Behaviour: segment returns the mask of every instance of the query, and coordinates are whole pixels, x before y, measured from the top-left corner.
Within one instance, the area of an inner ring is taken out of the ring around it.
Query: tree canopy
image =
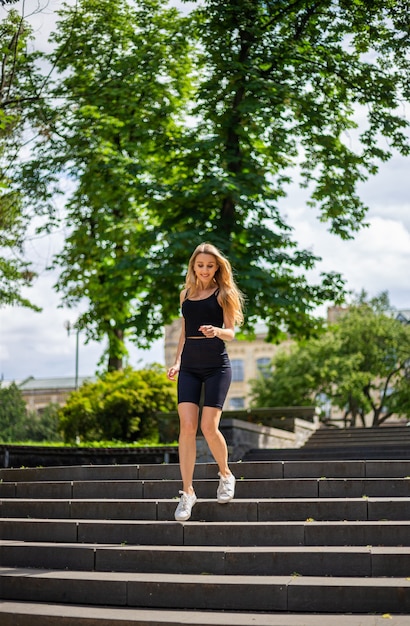
[[[157,185],[158,164],[165,160],[170,148],[170,137],[181,137],[182,130],[181,115],[185,108],[180,104],[189,88],[188,38],[183,21],[174,9],[164,10],[157,0],[135,3],[84,0],[63,10],[59,27],[55,34],[55,51],[51,60],[61,74],[54,87],[55,102],[48,108],[49,139],[38,145],[36,157],[24,170],[25,181],[35,180],[39,169],[52,179],[56,171],[75,183],[75,190],[65,205],[68,233],[64,249],[55,259],[55,266],[62,270],[56,289],[62,293],[65,303],[73,307],[86,296],[90,307],[77,323],[92,339],[108,338],[108,368],[121,368],[124,352],[124,334],[141,311],[151,311],[144,318],[145,328],[138,328],[136,343],[144,345],[144,334],[151,339],[158,334],[163,318],[155,313],[155,303],[149,300],[150,270],[147,261],[152,246],[156,245],[158,222],[149,205],[149,190]]]
[[[55,48],[48,61],[59,71],[42,112],[44,128],[31,161],[22,170],[22,187],[31,192],[32,202],[44,207],[52,185],[63,177],[75,187],[66,204],[67,241],[54,265],[62,270],[57,286],[66,304],[73,306],[86,297],[89,307],[78,323],[93,339],[109,338],[109,368],[121,367],[126,332],[142,348],[163,333],[163,325],[178,315],[178,294],[192,249],[204,239],[215,244],[230,258],[247,301],[247,330],[251,330],[257,318],[265,321],[271,340],[285,331],[295,336],[313,336],[321,325],[314,313],[319,303],[342,300],[345,294],[342,276],[337,271],[324,274],[315,285],[305,276],[318,260],[312,251],[297,247],[281,203],[297,176],[309,190],[311,207],[332,232],[343,238],[353,237],[365,221],[366,209],[357,193],[358,184],[377,171],[378,162],[389,159],[393,150],[408,155],[407,122],[400,106],[409,100],[409,51],[408,0],[340,1],[205,0],[185,17],[159,0],[82,0],[63,8],[54,38]]]
[[[8,305],[20,305],[39,310],[22,293],[21,288],[30,284],[35,275],[24,255],[24,244],[26,229],[30,216],[25,210],[25,199],[16,181],[19,164],[18,158],[26,139],[25,132],[29,120],[33,118],[38,94],[39,73],[35,66],[36,55],[27,53],[26,47],[32,36],[31,28],[13,9],[0,24],[0,242],[0,307]]]
[[[26,405],[19,387],[14,382],[8,386],[4,386],[0,384],[0,442],[7,442],[24,438],[26,431],[27,414]]]
[[[257,407],[268,406],[309,405],[314,401],[319,407],[330,403],[342,417],[344,423],[351,426],[368,425],[364,417],[371,415],[371,426],[378,426],[394,415],[410,417],[410,328],[391,315],[385,294],[368,302],[363,297],[354,305],[346,309],[336,325],[330,328],[320,338],[313,338],[282,350],[273,360],[271,373],[254,381],[252,387],[253,404]]]

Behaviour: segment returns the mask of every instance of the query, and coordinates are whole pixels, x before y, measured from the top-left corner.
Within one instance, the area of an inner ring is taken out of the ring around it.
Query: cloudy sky
[[[289,196],[283,204],[289,222],[294,228],[295,237],[302,247],[311,249],[323,259],[311,276],[314,280],[320,271],[339,271],[345,276],[348,288],[355,292],[365,289],[371,297],[388,290],[391,303],[397,310],[410,308],[410,161],[396,154],[387,164],[382,164],[378,174],[360,186],[361,197],[369,207],[368,220],[369,226],[358,233],[354,240],[345,242],[327,232],[326,225],[320,223],[312,210],[306,206],[306,195],[295,186],[290,188]],[[44,310],[40,313],[17,307],[0,309],[0,380],[22,380],[30,376],[41,378],[75,376],[75,335],[68,336],[65,326],[65,321],[75,322],[81,310],[70,310],[59,307],[59,297],[53,289],[57,276],[45,271],[52,257],[59,249],[62,239],[62,232],[50,237],[31,237],[28,243],[27,253],[39,275],[33,286],[26,295]],[[46,0],[25,0],[26,14],[42,5],[42,11],[31,17],[40,47],[45,48],[55,20],[54,10],[61,4],[59,0],[51,0],[46,6]],[[79,341],[79,376],[94,375],[105,346],[93,343],[85,345],[80,332]],[[139,351],[130,344],[130,364],[136,368],[154,362],[164,363],[163,342],[159,341],[148,351]],[[0,9],[0,20],[5,15],[4,9]],[[20,9],[23,2],[13,6]]]

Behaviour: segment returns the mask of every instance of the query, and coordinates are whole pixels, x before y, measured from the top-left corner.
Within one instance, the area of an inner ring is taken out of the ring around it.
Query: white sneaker
[[[179,503],[175,512],[175,521],[186,521],[190,518],[192,509],[197,500],[195,493],[192,495],[186,493],[182,491],[178,491],[181,495]]]
[[[222,504],[228,502],[233,499],[235,490],[235,484],[236,480],[232,473],[226,477],[222,476],[219,472],[220,479],[219,484],[217,491],[217,501]]]

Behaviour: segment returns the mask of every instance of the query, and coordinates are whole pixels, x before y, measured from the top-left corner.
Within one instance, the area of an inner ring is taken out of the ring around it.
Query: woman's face
[[[218,269],[218,265],[215,256],[211,254],[205,253],[199,253],[196,257],[194,263],[194,272],[197,278],[203,285],[205,287],[212,283],[214,276]]]

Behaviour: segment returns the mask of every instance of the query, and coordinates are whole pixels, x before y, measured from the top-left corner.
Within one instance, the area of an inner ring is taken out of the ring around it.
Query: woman
[[[193,486],[193,477],[196,459],[196,436],[198,425],[201,391],[204,384],[204,402],[201,419],[201,429],[219,469],[219,485],[217,491],[217,501],[223,505],[234,497],[235,479],[228,466],[228,452],[226,442],[219,428],[221,413],[231,380],[231,367],[224,343],[235,338],[235,324],[241,324],[243,320],[242,308],[243,298],[234,281],[230,263],[215,246],[204,242],[196,248],[190,259],[184,288],[180,295],[182,315],[182,327],[174,365],[167,372],[168,378],[173,381],[178,373],[178,410],[180,421],[179,452],[180,468],[183,486],[179,503],[174,516],[177,521],[185,521],[190,518],[192,508],[197,500]]]

